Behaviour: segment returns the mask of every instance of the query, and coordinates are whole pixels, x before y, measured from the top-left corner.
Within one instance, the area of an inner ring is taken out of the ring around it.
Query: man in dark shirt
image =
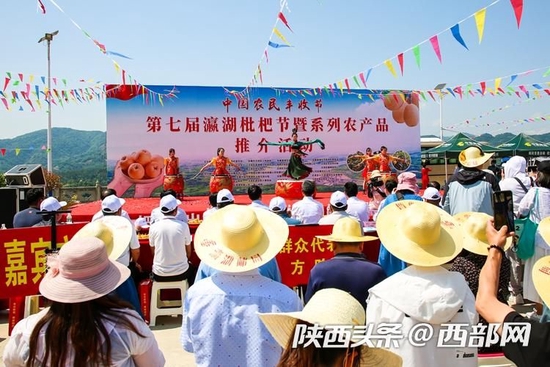
[[[507,305],[498,301],[497,297],[499,273],[504,253],[504,248],[507,237],[514,234],[507,234],[507,229],[505,225],[497,232],[492,221],[487,224],[487,239],[490,244],[488,257],[481,271],[479,281],[479,288],[476,299],[476,308],[480,315],[490,323],[530,323],[530,332],[527,347],[520,341],[509,341],[503,346],[504,355],[519,367],[550,366],[550,323],[538,323],[527,319],[519,314],[513,309]],[[550,258],[542,258],[535,265],[534,269],[540,268],[544,278],[539,282],[535,281],[535,287],[545,302],[550,302],[550,275],[546,274],[550,264]],[[502,325],[497,332],[502,334]]]
[[[348,292],[362,304],[365,309],[369,289],[387,277],[384,271],[377,263],[369,262],[362,253],[364,242],[376,239],[376,237],[364,236],[360,223],[353,217],[344,217],[335,222],[331,236],[316,236],[332,242],[335,256],[329,260],[319,263],[311,270],[305,297],[306,304],[317,291],[327,288],[336,288]]]
[[[40,205],[44,198],[44,189],[34,188],[27,191],[26,196],[26,201],[29,206],[28,208],[22,210],[15,214],[13,221],[13,228],[31,227],[38,223],[42,221],[42,216],[36,213],[40,211]]]

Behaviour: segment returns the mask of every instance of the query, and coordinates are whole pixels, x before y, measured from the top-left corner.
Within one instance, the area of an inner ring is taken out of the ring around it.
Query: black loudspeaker
[[[37,164],[27,164],[25,165],[17,165],[15,166],[4,174],[5,179],[8,186],[25,186],[27,187],[45,185],[46,183],[44,172],[41,165]]]
[[[13,228],[13,221],[14,215],[18,212],[18,208],[19,204],[18,195],[19,189],[17,188],[2,187],[0,190],[0,201],[2,209],[0,212],[0,224],[5,224],[7,228]]]

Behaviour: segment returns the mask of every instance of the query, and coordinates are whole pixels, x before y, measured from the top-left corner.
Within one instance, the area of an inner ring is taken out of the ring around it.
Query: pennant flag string
[[[116,56],[121,57],[126,59],[130,59],[129,57],[114,51],[107,50],[107,48],[103,44],[96,40],[75,21],[53,0],[48,0],[51,4],[57,8],[61,13],[65,15],[74,26],[78,29],[97,47],[99,51],[111,60],[115,67],[116,70],[120,75],[121,71],[120,65],[110,56]],[[153,91],[141,84],[139,84],[139,88],[143,90],[147,95],[155,96],[163,106],[161,97],[171,98],[176,95],[172,92],[165,94],[158,93]],[[136,84],[137,84],[136,78],[132,78],[125,70],[125,74],[130,78],[133,79]],[[43,82],[45,77],[42,77]],[[55,83],[55,77],[54,80]]]
[[[288,0],[281,0],[279,9],[276,18],[266,45],[261,55],[259,62],[256,65],[252,77],[245,88],[241,91],[229,90],[224,88],[227,93],[234,96],[238,101],[242,99],[249,99],[249,89],[259,81],[263,85],[263,78],[261,66],[265,59],[266,65],[269,61],[268,52],[269,48],[277,49],[284,48],[293,47],[277,27],[280,21],[283,25],[293,33],[294,33],[288,21],[283,13],[285,9],[289,12],[288,4]],[[277,36],[283,43],[276,42],[272,41],[274,36]]]
[[[468,48],[460,33],[460,25],[471,18],[475,18],[479,39],[481,41],[485,18],[486,10],[491,7],[499,3],[502,0],[494,0],[493,2],[449,27],[437,33],[391,58],[383,61],[369,68],[368,71],[379,67],[384,64],[392,75],[396,76],[395,70],[393,67],[392,60],[397,58],[400,67],[405,64],[403,55],[411,51],[413,52],[417,66],[421,68],[420,50],[420,46],[429,42],[440,63],[442,62],[442,56],[439,41],[439,36],[445,32],[450,31],[457,42],[467,49]],[[346,79],[353,79],[354,76],[360,76],[360,74],[356,74],[347,78],[341,79],[340,83]],[[326,86],[324,87],[316,87],[316,89],[326,90]],[[338,84],[338,82],[328,84],[328,86]]]

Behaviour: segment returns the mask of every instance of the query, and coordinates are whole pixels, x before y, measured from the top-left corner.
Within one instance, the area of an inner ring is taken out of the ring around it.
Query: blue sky
[[[279,0],[124,1],[98,0],[91,2],[55,0],[85,30],[109,49],[131,56],[134,60],[114,59],[130,74],[143,84],[230,86],[248,85],[269,37],[279,8]],[[292,33],[280,23],[278,27],[294,48],[269,49],[269,64],[262,64],[264,86],[291,87],[317,87],[352,76],[386,60],[451,26],[492,2],[488,0],[443,2],[435,0],[408,1],[322,0],[289,0],[285,15],[295,33]],[[422,62],[420,71],[416,66],[411,52],[405,53],[405,76],[393,77],[383,65],[373,69],[368,85],[372,89],[430,89],[443,81],[452,87],[550,66],[550,50],[547,46],[550,32],[550,4],[545,0],[526,0],[519,31],[509,0],[502,0],[487,10],[483,42],[479,44],[473,18],[461,24],[461,32],[470,50],[465,49],[455,41],[449,30],[439,36],[443,61],[440,65],[428,42],[421,46]],[[40,75],[46,75],[46,47],[36,42],[46,32],[61,31],[52,44],[52,76],[68,79],[70,87],[80,87],[79,79],[118,83],[121,79],[109,58],[104,55],[60,12],[47,0],[42,0],[47,9],[46,15],[36,12],[36,0],[0,2],[0,18],[2,25],[0,71],[2,84],[6,72]],[[482,126],[462,125],[461,130],[475,134],[511,132],[541,133],[550,131],[550,121],[502,125],[496,123],[550,114],[547,96],[535,101],[518,103],[518,97],[486,97],[463,99],[448,97],[443,100],[443,127],[451,127],[480,115],[487,115],[474,123]],[[71,103],[62,108],[53,106],[53,127],[68,127],[85,130],[105,130],[105,101],[86,104]],[[0,103],[0,138],[9,138],[47,127],[46,108],[35,112],[7,112]],[[439,134],[439,105],[431,101],[421,104],[421,134]],[[543,70],[515,80],[514,85],[550,82],[550,77],[543,78]],[[514,104],[511,108],[493,113],[489,111]]]

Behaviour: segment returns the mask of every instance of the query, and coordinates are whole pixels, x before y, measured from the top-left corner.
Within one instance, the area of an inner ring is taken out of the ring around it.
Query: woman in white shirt
[[[136,312],[130,309],[130,305],[109,295],[113,291],[130,276],[130,270],[123,265],[109,259],[104,242],[96,238],[74,238],[62,247],[58,254],[48,257],[48,271],[39,286],[40,293],[51,301],[51,306],[34,315],[20,321],[15,327],[4,351],[3,360],[7,367],[40,366],[56,367],[69,366],[113,366],[122,367],[145,366],[164,366],[165,360],[152,333]]]

